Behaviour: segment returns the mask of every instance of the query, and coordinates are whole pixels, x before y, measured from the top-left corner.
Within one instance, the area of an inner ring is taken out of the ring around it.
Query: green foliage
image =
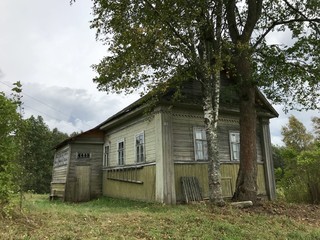
[[[302,123],[298,121],[295,117],[290,116],[288,125],[283,127],[284,140],[286,147],[276,148],[278,156],[284,164],[283,171],[280,175],[280,170],[276,169],[276,175],[278,180],[278,185],[283,191],[286,200],[293,202],[306,202],[320,204],[320,177],[319,173],[320,163],[320,144],[316,138],[315,140],[310,133],[307,133],[305,128]]]
[[[41,116],[36,117],[32,116],[30,118],[23,121],[23,133],[21,137],[22,147],[21,159],[20,163],[22,167],[23,171],[23,176],[19,177],[23,179],[23,191],[32,191],[36,193],[48,193],[50,189],[50,184],[52,177],[52,162],[54,155],[53,147],[67,137],[67,135],[60,132],[56,129],[50,130],[48,126],[44,122]]]
[[[0,209],[5,204],[9,202],[11,194],[16,190],[16,185],[13,178],[15,171],[17,168],[15,160],[17,155],[17,147],[18,143],[16,137],[16,132],[19,124],[20,116],[16,111],[17,105],[11,100],[7,98],[4,94],[0,92]]]
[[[283,141],[287,147],[291,148],[299,152],[303,150],[306,150],[311,144],[313,140],[313,138],[312,134],[308,133],[307,133],[306,129],[303,124],[299,121],[294,116],[290,116],[288,125],[283,127],[281,132],[283,137]]]
[[[304,177],[303,182],[307,183],[307,188],[310,195],[310,202],[318,204],[320,203],[320,176],[319,172],[320,166],[320,144],[316,145],[318,146],[314,146],[314,148],[308,151],[305,151],[300,154],[299,155],[297,159],[299,168],[303,174],[301,175]]]

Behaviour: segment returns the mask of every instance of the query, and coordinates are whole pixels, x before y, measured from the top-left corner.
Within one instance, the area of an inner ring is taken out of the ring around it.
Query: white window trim
[[[104,144],[104,149],[103,162],[103,166],[106,167],[110,165],[110,143],[106,143],[108,144]],[[106,153],[106,149],[108,146],[108,158],[105,157],[107,157]]]
[[[231,130],[230,132],[229,130],[229,144],[230,156],[230,160],[234,162],[239,162],[240,160],[240,131],[235,130]],[[239,134],[239,159],[234,159],[233,154],[232,144],[231,139],[231,134]]]
[[[117,163],[120,167],[121,166],[125,165],[125,147],[126,149],[125,143],[125,139],[119,139],[117,142]],[[120,164],[119,153],[119,143],[120,143],[123,142],[123,162],[124,163]]]
[[[204,152],[204,157],[206,156],[207,158],[201,159],[197,158],[197,153],[196,148],[197,150],[196,142],[197,138],[196,140],[196,130],[205,130],[205,128],[200,126],[194,126],[193,129],[193,134],[194,150],[194,157],[195,161],[206,161],[208,160],[208,152],[205,154]],[[206,141],[206,139],[205,139],[201,141]],[[206,138],[206,135],[205,136]]]
[[[134,146],[135,162],[138,163],[142,163],[146,161],[145,148],[145,134],[143,130],[142,132],[140,132],[136,134],[135,133],[134,140]],[[139,136],[142,135],[143,137],[143,159],[142,161],[138,161],[137,156],[137,151],[136,138]]]

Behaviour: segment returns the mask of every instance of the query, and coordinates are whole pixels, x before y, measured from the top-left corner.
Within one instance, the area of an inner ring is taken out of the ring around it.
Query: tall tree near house
[[[255,90],[257,86],[263,87],[269,97],[275,102],[284,104],[288,107],[314,108],[319,106],[319,71],[320,62],[319,55],[320,48],[319,39],[319,21],[318,12],[320,5],[319,1],[304,0],[300,1],[292,0],[250,0],[246,1],[228,0],[225,3],[226,15],[231,43],[231,54],[232,62],[230,70],[239,85],[240,105],[240,130],[241,134],[240,145],[240,167],[233,199],[240,200],[249,200],[256,201],[257,191],[256,179],[257,175],[256,150],[256,124],[257,116],[255,108]],[[293,44],[289,46],[279,44],[267,45],[266,36],[273,30],[278,31],[285,31],[293,37]]]
[[[168,88],[171,78],[175,77],[177,86],[184,79],[195,78],[203,85],[203,107],[205,114],[210,157],[217,174],[209,174],[212,179],[210,189],[216,188],[218,196],[213,196],[214,190],[209,195],[213,201],[222,202],[218,170],[219,166],[218,153],[214,148],[216,139],[215,129],[218,118],[219,94],[219,74],[223,66],[228,67],[228,72],[238,85],[240,100],[241,160],[234,199],[256,201],[257,193],[256,135],[257,117],[255,106],[256,87],[263,87],[267,96],[277,103],[284,103],[289,107],[314,108],[319,106],[319,71],[320,62],[319,29],[320,20],[318,16],[320,2],[312,0],[231,0],[195,1],[128,0],[122,1],[94,0],[94,18],[91,23],[91,27],[97,29],[97,37],[108,44],[110,54],[94,67],[99,76],[94,79],[100,90],[119,92],[124,89],[128,93],[140,87],[164,89]],[[267,45],[266,38],[271,31],[283,31],[292,35],[293,43],[289,46],[278,44]],[[221,56],[221,46],[226,46],[230,49],[224,49]]]
[[[94,67],[98,74],[94,80],[98,85],[99,90],[119,92],[124,91],[129,93],[136,89],[143,88],[147,91],[155,89],[164,91],[170,87],[171,81],[175,80],[175,87],[179,87],[184,80],[194,79],[202,84],[203,94],[203,107],[208,145],[209,167],[209,193],[211,201],[219,205],[224,205],[221,187],[221,178],[219,168],[220,164],[217,146],[217,129],[220,87],[220,74],[222,67],[221,43],[223,19],[223,0],[209,1],[205,0],[195,1],[174,1],[134,0],[116,1],[94,0],[93,12],[94,18],[91,23],[91,27],[97,29],[97,37],[108,44],[110,54]]]

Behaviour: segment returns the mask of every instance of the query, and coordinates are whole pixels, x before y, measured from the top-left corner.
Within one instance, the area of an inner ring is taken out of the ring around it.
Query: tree
[[[286,147],[291,148],[298,152],[300,152],[309,148],[313,142],[313,137],[311,133],[308,133],[304,125],[296,118],[292,115],[289,117],[289,121],[287,125],[282,127],[281,133],[283,136],[283,142],[285,143]]]
[[[313,117],[312,119],[314,131],[316,140],[320,142],[320,118],[318,117]]]
[[[44,121],[41,116],[36,117],[32,116],[31,117],[23,121],[24,130],[24,134],[22,136],[22,159],[21,163],[23,170],[24,174],[23,189],[25,191],[32,191],[36,193],[48,193],[50,189],[50,184],[52,177],[52,163],[54,155],[53,147],[63,140],[67,138],[67,134],[62,133],[55,129],[51,131]]]
[[[232,73],[239,85],[240,105],[240,130],[241,134],[240,145],[240,168],[238,176],[236,190],[233,198],[237,200],[250,200],[255,201],[257,190],[256,181],[257,173],[255,128],[256,130],[255,91],[256,86],[262,86],[269,97],[275,102],[285,104],[289,107],[316,108],[320,103],[312,99],[318,99],[320,85],[318,80],[319,74],[319,24],[318,11],[320,5],[318,1],[305,0],[301,1],[291,0],[250,0],[246,1],[228,0],[225,4],[226,16],[231,44]],[[266,36],[273,30],[278,31],[286,31],[292,34],[294,42],[292,46],[280,45],[267,45]]]
[[[4,210],[3,205],[9,202],[11,194],[17,190],[17,187],[13,177],[17,167],[15,159],[17,155],[17,140],[15,134],[17,130],[20,117],[18,113],[16,112],[17,106],[13,101],[6,97],[4,93],[0,92],[0,205],[2,210]]]
[[[220,74],[222,67],[221,43],[222,31],[222,0],[212,2],[202,0],[191,3],[187,1],[154,1],[150,0],[142,1],[133,0],[123,1],[105,1],[95,0],[93,10],[95,17],[92,21],[92,27],[97,29],[97,36],[109,44],[109,50],[112,54],[106,57],[98,64],[93,67],[100,75],[94,79],[100,90],[119,92],[123,90],[129,93],[134,90],[142,87],[148,90],[164,92],[171,87],[178,88],[183,81],[193,79],[199,82],[202,87],[203,107],[208,144],[209,168],[209,193],[211,201],[219,205],[224,205],[221,187],[220,164],[217,146],[217,129],[220,87]]]
[[[316,107],[320,101],[311,101],[319,92],[319,26],[320,20],[317,16],[320,5],[319,1],[309,0],[252,0],[244,1],[240,0],[214,1],[202,0],[194,2],[187,1],[135,0],[118,1],[94,0],[92,27],[97,29],[97,37],[109,45],[110,54],[94,67],[98,74],[94,80],[100,90],[119,92],[124,89],[128,92],[143,86],[150,90],[155,87],[167,89],[172,78],[176,80],[175,84],[181,84],[182,79],[194,78],[203,85],[203,106],[209,146],[209,154],[215,174],[209,173],[209,176],[219,176],[219,159],[213,155],[218,155],[218,151],[214,149],[216,140],[215,127],[218,119],[219,95],[219,73],[224,68],[238,85],[240,100],[240,128],[241,134],[240,145],[240,167],[234,199],[256,201],[257,191],[256,135],[257,117],[255,106],[256,90],[258,86],[263,87],[270,98],[277,102],[284,102],[293,107],[296,102],[305,108]],[[292,46],[268,45],[265,38],[273,30],[291,32],[294,39]],[[210,184],[210,190],[222,188],[218,177],[209,181],[216,182],[216,186]],[[221,202],[221,194],[217,199]],[[216,198],[210,194],[211,199]],[[218,190],[218,195],[222,192]]]
[[[287,125],[282,127],[282,133],[285,146],[280,149],[279,154],[284,161],[283,175],[279,182],[279,186],[284,190],[284,195],[288,201],[299,202],[320,203],[320,179],[318,170],[320,166],[320,145],[314,136],[307,132],[303,124],[293,116],[291,116]]]

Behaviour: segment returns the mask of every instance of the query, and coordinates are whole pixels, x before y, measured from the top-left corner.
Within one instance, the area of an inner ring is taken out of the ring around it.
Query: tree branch
[[[298,9],[296,8],[286,0],[284,0],[285,4],[291,9],[295,12],[299,14],[301,16],[306,19],[308,19],[308,17],[302,12]],[[319,35],[320,31],[317,25],[314,24],[314,21],[310,21],[310,24],[312,24],[315,30]]]
[[[256,42],[253,46],[254,50],[259,45],[269,32],[273,30],[275,27],[280,25],[287,24],[295,22],[316,22],[320,23],[320,18],[315,18],[309,19],[301,18],[299,19],[293,19],[281,21],[277,21],[273,22],[261,36]]]
[[[226,7],[226,18],[227,16],[228,27],[230,34],[231,39],[233,43],[236,43],[240,35],[237,26],[235,12],[236,7],[235,0],[227,0]]]
[[[252,33],[255,27],[257,22],[261,15],[262,9],[262,0],[248,0],[248,15],[244,29],[242,35],[241,34],[242,41],[247,42],[250,40]]]

